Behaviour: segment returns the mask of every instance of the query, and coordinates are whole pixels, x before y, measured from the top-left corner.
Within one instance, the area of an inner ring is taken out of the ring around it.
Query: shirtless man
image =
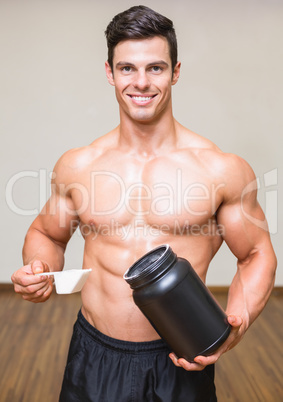
[[[171,86],[177,83],[180,73],[174,28],[171,21],[146,7],[138,6],[116,16],[107,28],[108,60],[105,65],[108,82],[115,87],[120,113],[120,125],[88,146],[66,152],[55,166],[52,182],[52,195],[40,215],[34,220],[26,236],[23,252],[24,266],[12,275],[15,291],[31,302],[45,302],[52,293],[52,280],[34,273],[63,270],[64,250],[74,230],[79,226],[85,240],[83,267],[93,269],[82,291],[82,308],[75,327],[61,394],[60,401],[215,401],[214,364],[222,354],[235,346],[262,310],[267,302],[274,284],[276,260],[263,213],[257,201],[253,171],[245,161],[234,155],[224,153],[210,141],[185,128],[174,119],[172,111]],[[204,283],[210,262],[220,247],[224,240],[238,260],[237,270],[230,287],[226,313],[232,328],[230,336],[215,354],[208,357],[198,356],[192,364],[173,355],[134,303],[131,291],[123,276],[128,267],[147,252],[162,244],[169,244],[177,255],[188,259]]]

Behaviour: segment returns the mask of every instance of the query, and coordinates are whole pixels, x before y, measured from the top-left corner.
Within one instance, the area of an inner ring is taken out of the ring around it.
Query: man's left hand
[[[204,369],[208,365],[214,364],[220,357],[224,353],[231,349],[240,341],[244,334],[243,320],[240,316],[228,315],[228,321],[232,328],[229,336],[225,342],[220,347],[215,353],[209,356],[196,356],[193,362],[189,362],[183,358],[178,358],[174,353],[170,353],[169,356],[173,362],[177,367],[182,367],[188,371],[200,371]]]

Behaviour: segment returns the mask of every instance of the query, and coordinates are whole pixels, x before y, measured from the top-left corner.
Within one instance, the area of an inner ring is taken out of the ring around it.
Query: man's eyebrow
[[[149,67],[158,65],[162,65],[166,67],[169,67],[168,63],[163,60],[158,60],[160,61],[156,61],[148,64],[147,66]]]
[[[116,66],[117,67],[125,66],[129,66],[134,67],[134,64],[126,61],[121,61],[117,63]]]
[[[152,62],[146,65],[148,66],[146,67],[150,67],[158,65],[162,65],[166,67],[169,67],[168,63],[163,60],[160,60]],[[116,64],[116,68],[122,67],[125,66],[135,67],[135,64],[125,61],[121,61]]]

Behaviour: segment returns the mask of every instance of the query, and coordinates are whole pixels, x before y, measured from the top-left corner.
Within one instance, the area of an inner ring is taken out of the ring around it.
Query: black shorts
[[[83,316],[81,312],[79,312],[71,342],[60,398],[60,402],[168,402],[212,402],[217,401],[214,383],[214,365],[208,366],[202,371],[189,372],[174,365],[168,355],[171,351],[162,339],[149,342],[131,342],[113,339],[101,333],[90,324]]]

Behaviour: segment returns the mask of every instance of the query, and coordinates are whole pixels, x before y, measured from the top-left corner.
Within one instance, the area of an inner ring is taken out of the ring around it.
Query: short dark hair
[[[172,21],[166,17],[145,6],[139,5],[141,6],[134,6],[116,15],[108,25],[105,31],[108,49],[108,62],[113,72],[113,62],[114,50],[117,44],[123,40],[136,39],[144,39],[156,36],[162,36],[166,38],[168,42],[173,71],[177,61],[177,40],[175,30]]]

